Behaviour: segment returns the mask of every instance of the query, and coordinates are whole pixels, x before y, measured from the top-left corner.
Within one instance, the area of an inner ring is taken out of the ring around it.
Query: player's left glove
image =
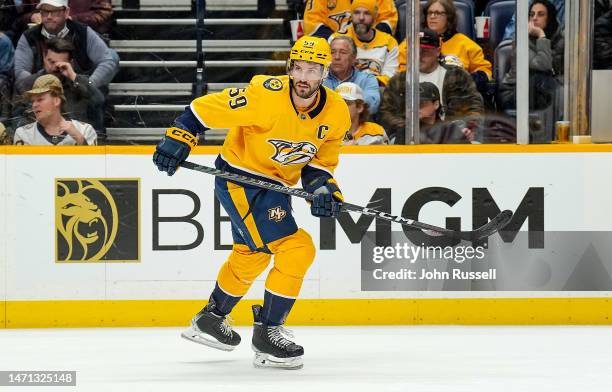
[[[189,155],[191,148],[197,146],[197,138],[189,132],[175,127],[169,127],[165,135],[156,147],[156,151],[153,156],[153,161],[160,171],[165,171],[170,176],[174,174],[182,162],[184,162]]]
[[[320,217],[337,217],[341,209],[342,203],[344,201],[343,196],[336,182],[333,178],[326,179],[318,178],[315,183],[311,184],[311,189],[314,189],[313,193],[314,197],[311,204],[311,212],[313,216]]]

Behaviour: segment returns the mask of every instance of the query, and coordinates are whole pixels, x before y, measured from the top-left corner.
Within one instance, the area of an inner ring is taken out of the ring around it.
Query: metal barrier
[[[204,51],[213,53],[228,52],[265,52],[286,51],[290,50],[290,40],[202,40],[202,47]],[[197,40],[112,40],[109,45],[118,52],[122,53],[131,52],[129,53],[168,52],[186,52],[193,53],[197,45]]]

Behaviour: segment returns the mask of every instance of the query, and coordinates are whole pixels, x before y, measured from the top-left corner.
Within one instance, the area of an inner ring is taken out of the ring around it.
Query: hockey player
[[[346,132],[351,127],[347,105],[339,95],[322,85],[331,61],[330,47],[324,38],[304,36],[292,47],[287,65],[288,76],[273,77],[261,75],[253,77],[247,88],[232,88],[195,99],[174,122],[156,148],[153,160],[160,170],[172,176],[197,142],[197,135],[211,128],[231,128],[216,162],[216,168],[292,187],[301,179],[304,189],[316,195],[310,206],[312,214],[318,217],[335,217],[344,198],[332,174],[338,163],[339,149]],[[314,259],[315,249],[311,236],[297,226],[292,214],[290,197],[276,192],[238,184],[216,177],[215,194],[231,218],[234,245],[230,256],[220,269],[215,287],[206,306],[193,318],[191,327],[181,335],[187,339],[223,350],[232,351],[242,340],[228,323],[227,316],[274,256],[274,265],[266,279],[263,306],[253,305],[254,323],[252,346],[255,352],[254,364],[258,367],[277,367],[293,369],[302,367],[303,348],[287,338],[283,325],[299,293],[304,276]]]

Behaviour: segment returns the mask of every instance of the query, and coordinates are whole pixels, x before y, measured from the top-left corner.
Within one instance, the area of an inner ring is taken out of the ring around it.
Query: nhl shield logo
[[[275,221],[276,222],[280,222],[287,214],[288,213],[279,206],[271,208],[268,210],[269,216],[269,220]]]

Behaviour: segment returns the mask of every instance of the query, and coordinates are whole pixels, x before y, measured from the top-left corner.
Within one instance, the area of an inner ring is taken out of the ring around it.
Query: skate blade
[[[226,351],[232,351],[237,347],[222,343],[218,341],[211,336],[199,331],[197,331],[192,327],[191,327],[181,333],[181,337],[196,343],[208,346],[219,350]]]
[[[255,353],[255,357],[253,361],[253,365],[257,368],[273,368],[289,370],[297,370],[303,368],[303,360],[302,356],[287,358],[278,358],[274,356],[256,351]]]

